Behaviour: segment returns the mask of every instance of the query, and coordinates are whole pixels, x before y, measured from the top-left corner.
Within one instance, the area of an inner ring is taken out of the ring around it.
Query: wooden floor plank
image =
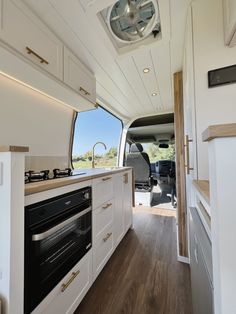
[[[153,213],[137,210],[134,213],[134,230],[130,230],[122,241],[105,267],[74,314],[191,314],[191,292],[189,267],[188,265],[177,262],[176,250],[176,221],[175,214],[170,215],[169,211],[165,217],[163,210]]]

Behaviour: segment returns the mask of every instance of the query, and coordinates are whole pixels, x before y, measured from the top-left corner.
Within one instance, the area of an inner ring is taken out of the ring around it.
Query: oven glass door
[[[92,247],[91,226],[91,207],[90,207],[74,215],[48,229],[43,230],[42,227],[31,230],[31,238],[30,259],[31,275],[29,279],[31,289],[27,292],[30,294],[31,308],[34,308],[53,288],[87,252]]]

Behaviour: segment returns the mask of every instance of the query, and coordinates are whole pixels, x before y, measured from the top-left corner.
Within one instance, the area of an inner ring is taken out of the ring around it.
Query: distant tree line
[[[115,147],[111,147],[106,153],[102,154],[97,154],[95,155],[96,159],[100,159],[103,158],[108,159],[112,159],[117,157],[117,148]],[[86,161],[91,160],[92,156],[92,150],[90,150],[81,155],[77,155],[73,156],[72,162],[82,161]]]

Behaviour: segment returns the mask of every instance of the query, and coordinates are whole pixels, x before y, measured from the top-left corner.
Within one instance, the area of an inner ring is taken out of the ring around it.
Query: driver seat
[[[126,162],[126,166],[131,167],[133,168],[135,181],[135,186],[139,191],[139,189],[147,191],[151,191],[152,189],[153,184],[151,174],[151,166],[148,154],[144,152],[143,151],[143,146],[139,143],[133,143],[130,148],[130,152],[127,156]]]

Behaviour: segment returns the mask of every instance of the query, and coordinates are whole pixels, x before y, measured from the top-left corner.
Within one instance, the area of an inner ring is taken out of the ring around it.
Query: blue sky
[[[98,141],[101,141],[105,143],[107,147],[107,151],[105,151],[103,145],[97,145],[96,149],[96,153],[101,154],[106,152],[112,147],[117,147],[119,144],[122,127],[121,121],[116,118],[101,108],[97,108],[99,109],[79,113],[77,119],[75,127],[74,138],[73,155],[80,155],[92,149],[93,145]]]

